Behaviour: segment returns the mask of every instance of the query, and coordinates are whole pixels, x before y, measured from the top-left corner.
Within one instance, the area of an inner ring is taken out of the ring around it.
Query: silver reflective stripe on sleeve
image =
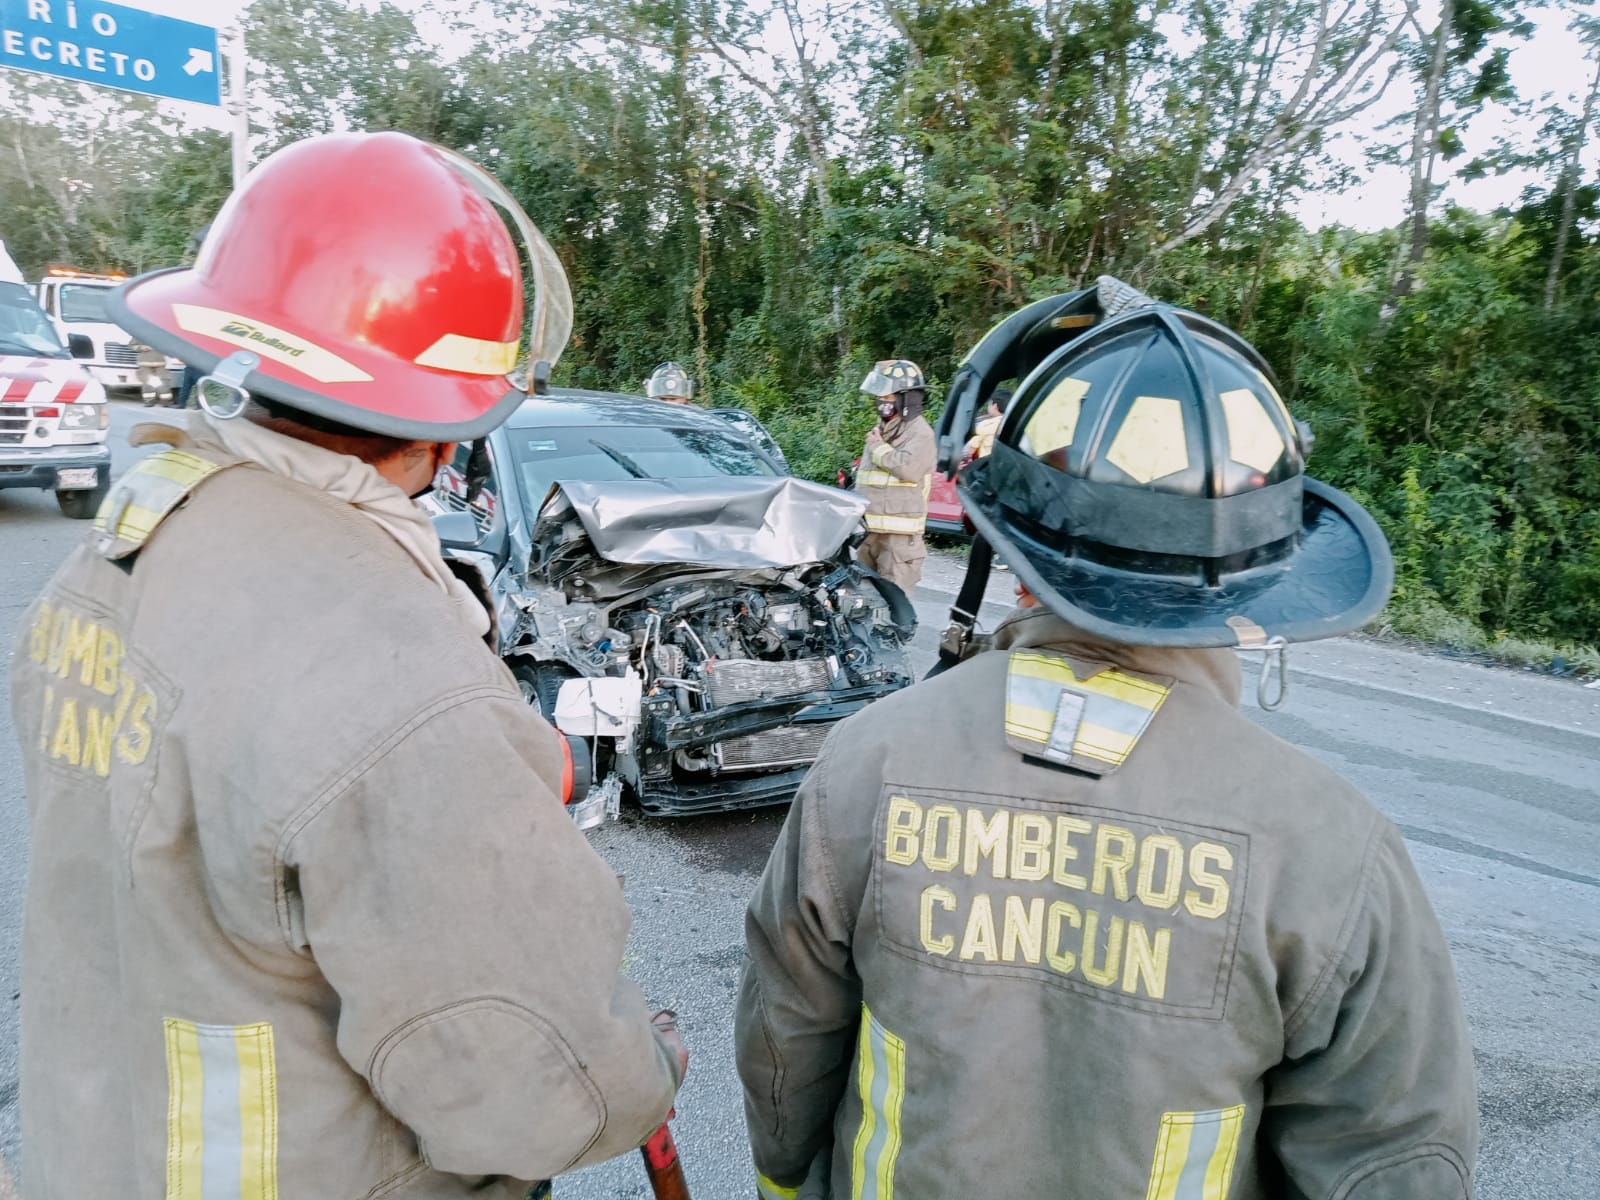
[[[277,1099],[273,1030],[269,1024],[218,1026],[168,1019],[164,1022],[168,1074],[167,1167],[165,1200],[277,1200]]]
[[[1244,1122],[1245,1106],[1237,1105],[1228,1108],[1204,1111],[1174,1111],[1162,1114],[1146,1200],[1227,1200]]]
[[[901,1117],[905,1088],[905,1043],[889,1031],[863,1005],[861,1030],[858,1042],[858,1087],[862,1108],[862,1118],[853,1149],[852,1172],[852,1200],[893,1200],[895,1166],[901,1144]]]

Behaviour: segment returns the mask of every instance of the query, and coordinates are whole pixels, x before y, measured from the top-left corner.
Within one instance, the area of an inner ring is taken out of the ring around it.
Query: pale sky
[[[1358,139],[1374,134],[1383,122],[1409,105],[1408,86],[1402,78],[1379,104],[1358,119],[1337,144],[1340,157],[1366,177],[1362,186],[1339,193],[1318,193],[1305,196],[1298,205],[1298,216],[1311,227],[1333,222],[1368,230],[1399,224],[1405,214],[1408,178],[1404,167],[1366,167]],[[1511,60],[1514,81],[1520,93],[1541,108],[1548,102],[1562,102],[1577,110],[1593,69],[1585,64],[1582,46],[1567,31],[1564,16],[1545,11],[1531,14],[1539,29],[1530,41],[1515,48]],[[1549,182],[1525,172],[1471,183],[1451,182],[1445,198],[1484,212],[1515,201],[1528,182]],[[140,0],[131,6],[225,27],[243,7],[237,0]],[[1494,105],[1466,130],[1467,153],[1455,166],[1488,149],[1501,129],[1507,128],[1512,115]],[[188,104],[174,106],[188,112],[196,123],[226,128],[226,119],[219,110]],[[399,0],[402,6],[419,12],[419,23],[427,33],[426,0]],[[1590,172],[1600,160],[1600,138],[1591,137]],[[1431,25],[1437,8],[1436,1],[1424,4],[1424,25]],[[1406,138],[1405,130],[1387,130],[1382,136],[1391,141]]]

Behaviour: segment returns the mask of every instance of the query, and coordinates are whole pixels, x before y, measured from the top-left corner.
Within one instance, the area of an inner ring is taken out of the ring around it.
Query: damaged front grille
[[[809,659],[781,662],[738,659],[716,661],[706,675],[707,698],[713,708],[766,699],[776,699],[827,690],[833,682],[833,672],[827,659]],[[787,726],[723,741],[716,751],[722,771],[740,771],[769,769],[809,764],[817,758],[830,725],[826,723],[810,723]]]
[[[831,686],[833,673],[827,660],[809,659],[781,662],[769,662],[750,659],[726,659],[716,661],[706,673],[707,696],[713,708],[756,700],[779,698],[826,690]]]
[[[723,771],[733,771],[775,768],[810,764],[818,757],[832,723],[805,723],[728,740],[720,744],[720,763]]]

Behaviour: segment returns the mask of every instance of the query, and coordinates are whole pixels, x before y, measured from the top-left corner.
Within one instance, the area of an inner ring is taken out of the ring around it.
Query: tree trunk
[[[1581,158],[1600,88],[1600,47],[1596,47],[1597,60],[1596,73],[1586,98],[1578,128],[1572,138],[1561,181],[1561,210],[1554,247],[1545,283],[1543,306],[1547,311],[1554,306],[1562,267],[1575,220],[1576,191],[1580,174]]]
[[[880,0],[880,5],[885,15],[895,27],[906,44],[909,64],[914,68],[922,66],[923,53],[914,36],[908,20],[894,0]]]
[[[1442,0],[1439,24],[1435,32],[1432,58],[1414,125],[1411,160],[1410,211],[1410,236],[1404,264],[1393,289],[1393,295],[1397,298],[1409,295],[1413,287],[1416,267],[1425,257],[1428,235],[1428,208],[1433,189],[1433,174],[1438,155],[1442,102],[1442,85],[1447,68],[1449,47],[1453,34],[1454,0]]]

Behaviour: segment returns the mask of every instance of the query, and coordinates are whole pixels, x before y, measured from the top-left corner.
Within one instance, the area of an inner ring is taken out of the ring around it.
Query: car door
[[[452,548],[446,556],[473,567],[489,593],[503,645],[511,635],[522,611],[512,600],[520,591],[520,582],[509,546],[504,491],[495,467],[495,452],[486,438],[480,451],[488,457],[488,471],[476,495],[469,499],[473,443],[459,443],[450,462],[440,469],[430,500],[430,507],[441,512],[465,512],[473,517],[479,532],[479,544],[473,549]]]

